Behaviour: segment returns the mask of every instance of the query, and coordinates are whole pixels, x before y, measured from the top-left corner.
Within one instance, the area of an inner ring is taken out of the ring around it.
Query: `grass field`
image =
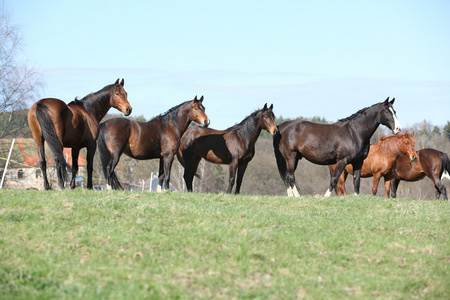
[[[450,299],[450,203],[442,201],[387,200],[370,196],[327,198],[309,196],[296,199],[281,197],[255,196],[232,196],[220,194],[141,193],[101,191],[97,192],[78,189],[73,191],[46,191],[0,190],[0,286],[2,299],[153,299],[169,298],[192,299],[210,298],[221,299],[303,299],[381,298],[386,299]]]

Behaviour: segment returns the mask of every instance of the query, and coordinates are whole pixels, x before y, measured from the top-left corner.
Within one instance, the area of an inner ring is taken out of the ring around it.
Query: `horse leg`
[[[172,165],[174,157],[174,153],[167,155],[164,158],[164,169],[163,184],[163,189],[169,191],[170,175]]]
[[[238,166],[237,176],[236,187],[235,194],[239,194],[244,174],[248,165],[249,164],[246,164]]]
[[[338,196],[345,196],[346,194],[345,182],[348,175],[348,172],[344,169],[338,180],[337,184],[335,188],[336,192]]]
[[[360,162],[359,162],[352,164],[353,168],[353,180],[354,186],[355,196],[359,195],[360,191],[361,170],[362,169],[363,161],[363,160]],[[377,186],[378,188],[378,184],[377,182]]]
[[[162,157],[161,156],[159,163],[158,180],[158,184],[156,190],[156,192],[160,193],[162,191],[162,187],[164,178],[164,161]]]
[[[391,180],[390,184],[391,192],[391,196],[392,198],[396,198],[396,194],[400,180],[395,178]]]
[[[76,177],[78,170],[78,160],[80,149],[78,148],[72,148],[72,178],[70,184],[71,189],[74,189],[76,186]]]
[[[187,159],[187,157],[185,157],[185,168],[183,177],[185,181],[185,182],[188,192],[192,192],[193,190],[193,180],[199,163],[201,159],[202,158]]]
[[[439,199],[441,194],[443,195],[443,199],[446,200],[448,200],[446,192],[446,188],[444,184],[443,184],[441,180],[435,178],[434,182],[436,191],[435,195],[437,200],[438,199]]]
[[[330,197],[331,196],[331,192],[335,187],[336,186],[340,176],[342,173],[346,165],[347,165],[347,161],[343,160],[341,160],[337,162],[337,163],[332,176],[330,180],[330,184],[329,188],[326,192],[324,196],[326,197]]]
[[[227,194],[231,194],[235,181],[236,173],[238,165],[237,161],[234,160],[230,163],[229,168],[229,184],[226,192]]]
[[[87,147],[87,189],[93,189],[93,182],[92,178],[93,170],[93,165],[94,157],[96,150],[96,145],[95,140],[91,145]]]
[[[297,167],[298,163],[297,154],[296,152],[292,152],[290,156],[286,158],[286,169],[285,184],[287,189],[287,193],[288,197],[300,197],[300,195],[295,184],[295,171]]]
[[[374,173],[373,176],[373,181],[372,194],[374,197],[377,193],[379,182],[381,178],[381,174],[379,173]]]
[[[385,198],[388,199],[390,198],[389,192],[390,192],[391,181],[390,180],[386,180],[386,177],[385,179]]]
[[[120,189],[120,183],[118,183],[119,187],[115,182],[115,176],[114,171],[115,173],[115,168],[117,165],[119,161],[120,157],[120,152],[115,152],[111,153],[111,156],[106,168],[107,184],[107,188],[110,189]]]

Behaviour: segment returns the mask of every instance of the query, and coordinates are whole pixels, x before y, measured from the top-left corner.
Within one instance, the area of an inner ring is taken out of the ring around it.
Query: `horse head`
[[[260,119],[259,124],[260,127],[266,130],[271,134],[274,135],[278,132],[278,128],[276,124],[275,123],[275,117],[272,110],[273,110],[273,104],[268,108],[266,103],[261,111],[261,115]]]
[[[202,103],[204,99],[203,95],[200,99],[199,98],[198,100],[196,95],[195,97],[190,103],[191,107],[190,108],[190,118],[191,120],[200,124],[204,127],[208,127],[210,123],[210,121],[208,117],[205,112],[205,108]]]
[[[402,137],[401,148],[402,153],[409,157],[410,161],[414,161],[417,159],[418,155],[416,151],[415,150],[415,143],[414,132],[410,133],[409,135],[407,131]]]
[[[394,97],[390,102],[389,100],[389,96],[384,102],[380,103],[381,105],[381,110],[379,115],[380,117],[380,123],[386,126],[390,129],[391,129],[394,134],[398,134],[401,130],[402,128],[394,110],[393,106],[395,99]]]
[[[123,87],[124,85],[124,80],[123,78],[119,85],[119,79],[117,79],[117,81],[112,85],[110,93],[110,105],[120,111],[126,116],[130,115],[132,111],[132,108],[130,104],[127,99],[127,93]]]

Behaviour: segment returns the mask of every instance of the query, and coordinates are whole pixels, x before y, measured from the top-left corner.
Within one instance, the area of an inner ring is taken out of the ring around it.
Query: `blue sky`
[[[223,129],[241,121],[246,116],[266,103],[273,103],[275,115],[294,118],[319,116],[331,121],[346,117],[360,109],[384,100],[388,96],[396,98],[395,107],[399,119],[404,127],[426,120],[437,126],[445,125],[450,117],[450,1],[386,1],[153,1],[55,1],[5,0],[5,7],[15,24],[19,26],[23,36],[22,60],[42,73],[45,86],[41,97],[54,97],[69,101],[96,91],[120,78],[125,78],[125,86],[135,116],[153,117],[196,95],[205,95],[204,103],[213,128]]]

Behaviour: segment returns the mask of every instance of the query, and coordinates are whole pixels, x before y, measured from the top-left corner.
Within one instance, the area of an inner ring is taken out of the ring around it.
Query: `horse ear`
[[[120,84],[123,88],[124,84],[124,79],[122,79],[122,82],[121,80]]]
[[[267,104],[266,102],[263,108],[263,110],[267,110]]]
[[[203,94],[199,100],[200,103],[202,103],[204,99],[204,98]]]
[[[387,99],[383,102],[386,104],[388,104],[389,98],[388,96]]]
[[[119,83],[119,77],[114,84],[115,85],[117,86]]]
[[[414,130],[410,135],[413,137],[414,137]]]
[[[198,102],[197,96],[197,94],[193,100],[193,102]]]
[[[270,104],[272,105],[268,108],[271,110],[273,109],[273,104]]]
[[[395,100],[395,98],[393,98],[390,102],[391,105],[393,105]]]

